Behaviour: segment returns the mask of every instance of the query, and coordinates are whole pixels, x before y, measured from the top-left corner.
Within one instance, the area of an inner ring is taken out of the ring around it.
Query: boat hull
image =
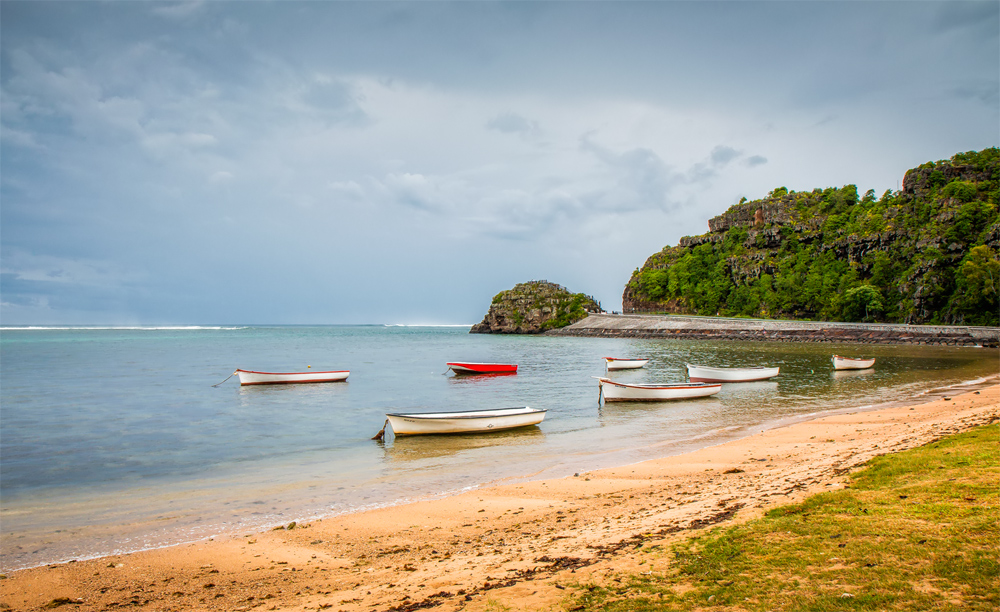
[[[286,384],[340,382],[348,379],[349,371],[301,372],[282,373],[249,371],[236,369],[241,385]]]
[[[649,359],[625,359],[606,357],[606,367],[608,371],[630,369],[642,368],[648,363]]]
[[[428,413],[390,414],[386,415],[394,434],[398,436],[405,435],[450,434],[463,433],[482,433],[499,431],[540,424],[543,420],[547,411],[528,407],[518,407],[492,410]]]
[[[516,373],[518,365],[514,364],[483,363],[465,362],[451,362],[446,364],[451,370],[457,374],[511,374]]]
[[[847,358],[835,355],[831,359],[835,370],[858,370],[871,368],[875,362],[875,358],[867,359],[861,359]]]
[[[776,367],[730,368],[719,368],[691,365],[687,365],[689,379],[691,382],[720,383],[750,382],[767,380],[778,375],[780,368]]]
[[[681,383],[661,385],[649,384],[626,384],[604,378],[598,378],[602,395],[605,401],[664,401],[704,397],[716,394],[721,390],[722,384],[688,383]]]

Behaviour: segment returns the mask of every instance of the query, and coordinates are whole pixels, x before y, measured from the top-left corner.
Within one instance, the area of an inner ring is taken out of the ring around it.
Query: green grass
[[[1000,610],[1000,426],[990,425],[902,453],[878,457],[852,476],[847,489],[812,496],[801,503],[777,508],[748,524],[715,529],[667,548],[645,548],[639,563],[651,573],[623,574],[603,585],[582,585],[566,602],[566,609],[624,611],[667,610],[807,610],[811,611],[888,610],[915,611],[938,610]]]

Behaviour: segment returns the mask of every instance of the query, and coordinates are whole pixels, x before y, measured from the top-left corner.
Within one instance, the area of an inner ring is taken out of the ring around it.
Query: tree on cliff
[[[998,294],[998,285],[1000,285],[1000,260],[995,252],[986,245],[980,245],[971,249],[963,259],[958,275],[953,307],[955,311],[961,314],[966,323],[971,324],[996,325],[995,318],[991,320],[991,314],[995,316],[1000,309],[1000,300]]]
[[[842,305],[843,319],[854,321],[869,321],[884,310],[881,292],[871,284],[865,284],[848,290],[844,295]]]

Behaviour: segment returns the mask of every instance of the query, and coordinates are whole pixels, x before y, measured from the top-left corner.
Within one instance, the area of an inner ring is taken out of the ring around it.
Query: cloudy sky
[[[22,2],[0,1],[0,273],[1,324],[472,323],[481,319],[495,293],[524,281],[543,278],[595,296],[607,310],[620,310],[621,292],[632,271],[665,245],[707,231],[707,221],[744,197],[759,199],[777,185],[802,190],[856,183],[861,191],[897,189],[907,168],[998,144],[1000,137],[1000,16],[997,2],[294,2]]]

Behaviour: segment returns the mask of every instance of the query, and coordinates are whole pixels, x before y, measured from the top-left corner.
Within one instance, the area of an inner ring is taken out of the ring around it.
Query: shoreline
[[[443,499],[475,491],[513,484],[566,477],[572,472],[588,472],[625,467],[643,462],[679,456],[751,437],[755,432],[776,429],[835,415],[859,411],[872,411],[902,405],[908,406],[933,401],[935,396],[980,388],[1000,382],[1000,373],[925,390],[905,399],[888,400],[868,405],[818,409],[813,412],[784,416],[749,424],[721,427],[687,438],[655,441],[639,446],[591,453],[568,470],[566,465],[545,467],[535,472],[513,474],[475,484],[364,504],[334,511],[309,509],[297,514],[290,514],[283,520],[271,520],[263,522],[241,521],[242,525],[219,525],[214,528],[197,527],[197,523],[185,525],[184,531],[198,529],[200,533],[171,538],[162,531],[152,537],[161,541],[136,546],[107,549],[87,554],[72,554],[27,565],[0,564],[0,574],[78,562],[166,549],[244,533],[261,533],[286,524],[291,520],[301,523],[328,520],[350,515]],[[125,523],[117,526],[108,525],[98,529],[109,536],[116,530],[129,529],[133,524]],[[146,539],[149,535],[133,536]],[[132,536],[120,542],[132,541]],[[643,455],[640,459],[631,455]]]
[[[769,507],[840,486],[840,477],[874,456],[913,447],[1000,418],[1000,387],[993,378],[991,386],[922,401],[919,397],[892,407],[845,410],[773,428],[691,452],[555,479],[514,481],[452,495],[320,519],[289,529],[221,537],[157,549],[10,572],[0,583],[0,601],[12,610],[33,610],[63,599],[77,610],[102,610],[127,604],[138,609],[191,608],[228,610],[321,608],[348,610],[485,609],[489,601],[514,601],[529,608],[556,606],[565,592],[564,584],[630,569],[628,551],[645,542],[667,540],[710,525],[757,516]]]
[[[815,342],[906,345],[933,345],[994,348],[1000,345],[1000,328],[968,326],[924,325],[777,320],[677,315],[592,313],[583,319],[563,328],[547,331],[545,335],[581,337],[682,339],[784,342]]]

